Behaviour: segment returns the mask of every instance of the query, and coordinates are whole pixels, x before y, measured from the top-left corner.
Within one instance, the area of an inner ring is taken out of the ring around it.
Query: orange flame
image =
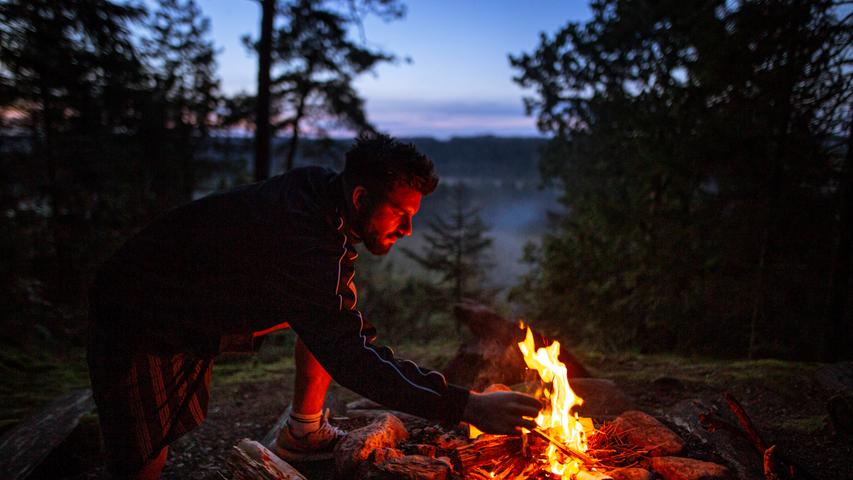
[[[588,449],[584,425],[578,417],[576,413],[572,414],[571,409],[582,404],[583,400],[574,393],[569,385],[566,365],[559,361],[560,343],[556,340],[549,346],[536,349],[532,332],[528,326],[525,340],[517,344],[528,367],[537,371],[541,380],[547,385],[542,394],[549,403],[540,413],[535,420],[539,428],[566,445],[584,453]],[[554,445],[550,445],[546,451],[551,472],[560,476],[577,474],[580,470],[580,466],[577,462],[562,455]]]

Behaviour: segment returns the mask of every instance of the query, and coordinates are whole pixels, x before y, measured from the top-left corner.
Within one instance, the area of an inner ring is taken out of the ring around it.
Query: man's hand
[[[463,421],[472,424],[485,433],[510,435],[519,433],[518,428],[523,427],[532,430],[536,425],[534,420],[542,406],[541,402],[532,396],[517,392],[502,391],[487,393],[478,393],[472,391],[463,414]]]

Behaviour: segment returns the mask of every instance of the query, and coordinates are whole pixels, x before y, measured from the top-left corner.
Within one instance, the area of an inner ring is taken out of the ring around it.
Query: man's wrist
[[[472,392],[470,390],[455,385],[449,384],[446,394],[448,400],[447,405],[448,408],[447,413],[447,420],[451,423],[457,423],[463,420],[468,409]]]
[[[481,394],[473,391],[469,391],[469,395],[468,400],[465,406],[462,417],[462,421],[469,423],[476,423],[480,409],[479,405]]]

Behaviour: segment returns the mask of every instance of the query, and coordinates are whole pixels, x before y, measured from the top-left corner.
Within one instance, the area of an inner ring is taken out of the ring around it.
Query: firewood
[[[728,404],[730,409],[738,420],[738,422],[750,441],[762,456],[767,448],[767,446],[747,414],[740,404],[730,392],[726,392],[724,395],[725,399]]]
[[[775,445],[768,447],[750,418],[737,400],[730,392],[726,392],[724,396],[731,410],[737,419],[739,424],[752,444],[763,458],[765,480],[792,480],[813,478],[806,470],[789,460],[779,451]]]
[[[582,452],[579,451],[569,446],[564,444],[538,428],[534,428],[532,432],[551,443],[564,454],[572,457],[582,462],[587,465],[592,465],[596,463],[596,460]]]
[[[520,437],[514,436],[495,436],[483,435],[476,442],[456,448],[455,453],[461,467],[466,472],[480,466],[485,465],[505,457],[515,457],[519,456],[521,449],[521,441]]]
[[[232,451],[226,461],[227,466],[231,470],[234,480],[308,480],[300,472],[256,441],[243,438],[238,444],[232,447]]]
[[[490,480],[493,478],[490,473],[480,467],[476,467],[466,471],[465,476],[466,480]]]
[[[0,440],[0,476],[5,479],[22,479],[27,477],[48,455],[54,448],[67,438],[77,425],[81,417],[93,410],[95,406],[91,389],[85,389],[71,392],[56,399],[40,412],[24,421],[4,434]]]
[[[581,470],[575,477],[576,480],[612,480],[614,479],[610,476],[600,472],[585,471]]]

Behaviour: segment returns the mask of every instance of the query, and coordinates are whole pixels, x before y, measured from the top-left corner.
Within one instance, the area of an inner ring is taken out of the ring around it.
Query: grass
[[[62,354],[58,354],[44,346],[27,348],[14,344],[3,344],[0,350],[0,399],[0,431],[4,431],[37,411],[56,397],[69,391],[90,386],[85,358],[85,351],[81,348],[72,349]]]
[[[613,379],[621,384],[648,385],[656,378],[666,376],[678,379],[688,387],[724,390],[734,384],[749,384],[774,393],[781,399],[797,400],[799,394],[797,387],[804,378],[810,377],[819,365],[775,360],[724,360],[702,357],[688,357],[670,354],[646,355],[632,352],[609,354],[577,346],[573,351],[596,376]],[[59,395],[78,388],[85,388],[89,385],[84,352],[80,347],[60,356],[46,348],[6,345],[0,351],[0,394],[4,400],[0,404],[0,430],[6,429],[30,415]],[[281,381],[288,383],[295,371],[292,355],[295,334],[286,331],[271,335],[258,354],[234,358],[220,357],[215,362],[213,380],[214,388],[230,387],[245,384]],[[455,355],[460,343],[458,338],[438,336],[427,339],[411,339],[392,345],[398,358],[410,359],[427,368],[440,369]],[[785,428],[805,433],[819,431],[825,423],[825,416],[802,411],[802,417],[785,419]]]
[[[791,385],[796,383],[804,377],[812,375],[818,366],[818,364],[770,359],[744,360],[715,359],[706,357],[669,354],[659,354],[649,355],[629,352],[614,354],[607,354],[587,349],[580,349],[576,353],[599,376],[637,383],[649,383],[662,376],[674,377],[686,384],[701,384],[708,387],[723,389],[733,383],[755,382],[780,393],[789,391]]]

